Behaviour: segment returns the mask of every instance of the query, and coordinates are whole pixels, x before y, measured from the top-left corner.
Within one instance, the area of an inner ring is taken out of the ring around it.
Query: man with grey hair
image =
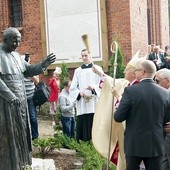
[[[31,165],[31,158],[30,154],[31,150],[31,135],[29,118],[28,111],[26,94],[24,82],[24,77],[31,77],[39,74],[43,72],[49,65],[55,61],[55,55],[52,54],[48,55],[46,59],[40,63],[31,65],[22,59],[19,54],[15,51],[19,44],[21,40],[21,35],[19,31],[15,28],[10,27],[5,30],[3,34],[3,41],[0,45],[0,111],[1,109],[0,116],[0,127],[1,131],[0,136],[1,141],[0,144],[0,165],[1,169],[6,170],[19,170],[24,168],[28,165]]]
[[[167,89],[170,89],[170,70],[166,68],[164,68],[162,69],[157,71],[155,77],[155,82],[161,86]]]
[[[140,165],[141,161],[143,161],[147,170],[161,170],[162,159],[164,154],[164,142],[163,125],[169,121],[170,102],[169,95],[169,91],[157,85],[153,80],[154,76],[156,72],[156,66],[152,61],[146,60],[138,63],[135,71],[136,79],[141,83],[126,87],[123,94],[118,108],[115,112],[114,117],[115,121],[120,122],[126,121],[126,126],[124,136],[124,148],[126,156],[126,170],[138,170]]]
[[[153,51],[153,53],[149,54],[148,59],[154,62],[155,66],[156,66],[157,70],[164,68],[165,68],[165,61],[164,56],[161,52],[160,54],[160,50],[159,46],[154,46]]]
[[[170,70],[165,68],[164,69],[158,70],[156,73],[155,78],[155,82],[159,85],[165,88],[166,89],[170,90]],[[166,137],[165,135],[165,160],[164,158],[163,163],[164,169],[166,169],[166,170],[170,168],[170,133],[167,133]],[[168,131],[170,128],[170,122],[165,123],[167,124],[164,128],[165,132],[169,132]],[[167,164],[167,160],[168,158],[168,162]]]

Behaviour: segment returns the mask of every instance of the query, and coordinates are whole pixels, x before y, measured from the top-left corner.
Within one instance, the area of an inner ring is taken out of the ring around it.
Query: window
[[[22,25],[22,9],[21,0],[10,0],[10,10],[11,22],[11,26],[14,27],[21,27]]]
[[[147,17],[148,31],[148,44],[151,44],[151,27],[150,14],[150,9],[147,9]]]

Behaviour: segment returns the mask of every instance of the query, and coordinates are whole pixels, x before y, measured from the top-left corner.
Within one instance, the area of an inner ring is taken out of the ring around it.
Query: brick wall
[[[42,60],[42,45],[41,28],[41,24],[40,9],[40,5],[39,0],[24,0],[23,3],[23,29],[21,33],[22,33],[22,41],[21,45],[19,49],[20,53],[24,54],[25,52],[29,52],[31,57],[31,61],[34,63],[40,61],[38,60]]]
[[[106,1],[107,20],[108,38],[108,45],[110,45],[113,37],[117,34],[118,38],[119,45],[121,46],[123,53],[125,57],[125,62],[126,62],[128,56],[131,56],[131,39],[130,22],[129,3],[129,1],[127,0],[119,1],[121,0],[110,0]]]
[[[108,47],[110,50],[110,46],[113,36],[118,33],[118,41],[122,49],[124,56],[125,64],[130,60],[131,56],[135,54],[138,49],[141,49],[141,56],[147,53],[148,36],[147,23],[147,9],[149,8],[151,11],[151,39],[152,43],[159,44],[164,48],[165,45],[169,44],[169,36],[168,13],[168,0],[140,0],[136,1],[132,0],[106,0],[106,19],[107,25],[108,43]],[[44,20],[41,12],[42,8],[40,0],[22,0],[23,16],[23,26],[21,31],[22,37],[22,42],[18,50],[22,54],[29,52],[31,56],[31,62],[35,63],[43,59],[43,52],[45,48],[43,48],[45,34],[43,36],[42,23]],[[9,21],[8,0],[0,0],[0,28],[1,32],[10,25]],[[2,36],[0,36],[0,40],[2,40]]]
[[[24,56],[25,52],[29,52],[31,57],[31,63],[34,63],[39,61],[43,59],[42,46],[41,27],[40,5],[40,2],[37,0],[25,0],[22,2],[23,18],[22,30],[20,31],[22,35],[22,40],[21,44],[17,50],[21,55],[23,54]],[[5,14],[8,14],[8,5],[7,0],[1,0],[0,3],[0,13],[3,15],[0,15],[0,27],[1,31],[10,26],[9,17],[9,16]],[[2,41],[2,36],[1,39]]]
[[[8,5],[8,1],[6,0],[0,0],[0,28],[1,34],[4,29],[5,28],[9,27],[9,16]],[[2,36],[0,36],[0,40],[2,40]]]
[[[147,18],[147,1],[143,0],[133,1],[135,0],[130,0],[130,18],[131,36],[131,49],[132,47],[131,54],[134,55],[139,49],[140,51],[140,55],[144,56],[145,55],[148,53],[148,43]],[[129,56],[127,58],[131,59],[129,57]]]
[[[160,2],[161,2],[159,6],[160,6],[160,12],[161,10],[160,15],[160,34],[161,32],[160,37],[161,41],[160,45],[162,49],[165,49],[165,46],[168,45],[169,45],[169,22],[168,7],[168,1],[160,0]]]
[[[151,23],[150,21],[151,27],[151,44],[153,44],[160,45],[160,46],[163,50],[165,46],[169,44],[169,24],[168,7],[168,1],[166,0],[148,0],[148,9],[150,10],[151,18]]]

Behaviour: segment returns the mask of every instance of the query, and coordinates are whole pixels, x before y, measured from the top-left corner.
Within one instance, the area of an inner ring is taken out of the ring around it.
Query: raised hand
[[[104,73],[101,67],[97,66],[98,65],[93,65],[92,70],[94,73],[100,76],[102,76]]]
[[[48,55],[44,61],[43,60],[41,64],[42,68],[46,68],[51,64],[54,62],[55,62],[56,58],[56,56],[52,53]]]

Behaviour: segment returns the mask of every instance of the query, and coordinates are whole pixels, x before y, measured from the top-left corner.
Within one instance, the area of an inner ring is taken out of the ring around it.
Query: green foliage
[[[123,74],[125,67],[123,59],[123,55],[119,44],[118,43],[117,58],[117,65],[116,74],[116,78],[123,78],[124,76],[124,72]],[[114,67],[115,53],[113,53],[110,58],[110,62],[111,66],[109,69],[110,76],[113,77],[114,71]],[[115,41],[113,38],[113,42]]]
[[[39,139],[35,139],[33,142],[33,146],[37,147],[39,150],[40,155],[43,157],[49,152],[56,148],[61,148],[62,146],[60,142],[60,141],[55,138],[49,138],[45,139],[41,138]]]
[[[81,141],[78,143],[75,139],[71,139],[69,138],[65,135],[61,133],[57,133],[54,138],[42,139],[38,139],[33,141],[33,145],[39,148],[40,154],[42,157],[47,153],[55,148],[63,148],[72,149],[76,151],[78,157],[84,158],[83,165],[83,169],[86,170],[91,170],[91,169],[95,170],[99,170],[106,169],[107,162],[106,158],[103,158],[95,149],[92,143],[91,142],[87,142]],[[110,165],[109,169],[111,170],[115,170],[115,167],[112,165]]]
[[[107,163],[107,160],[100,155],[96,150],[91,142],[90,143],[88,142],[81,141],[78,143],[75,139],[71,139],[66,136],[62,134],[56,134],[55,137],[56,138],[60,141],[63,147],[68,149],[72,149],[76,150],[78,156],[81,157],[85,158],[84,164],[83,167],[84,170],[92,170],[90,169],[97,170],[102,170],[103,167],[106,167]],[[114,170],[115,168],[114,166],[110,165],[110,170]]]
[[[69,79],[69,73],[67,67],[67,65],[63,62],[61,66],[61,70],[62,72],[60,78],[60,89],[63,89],[64,87],[64,82]]]

